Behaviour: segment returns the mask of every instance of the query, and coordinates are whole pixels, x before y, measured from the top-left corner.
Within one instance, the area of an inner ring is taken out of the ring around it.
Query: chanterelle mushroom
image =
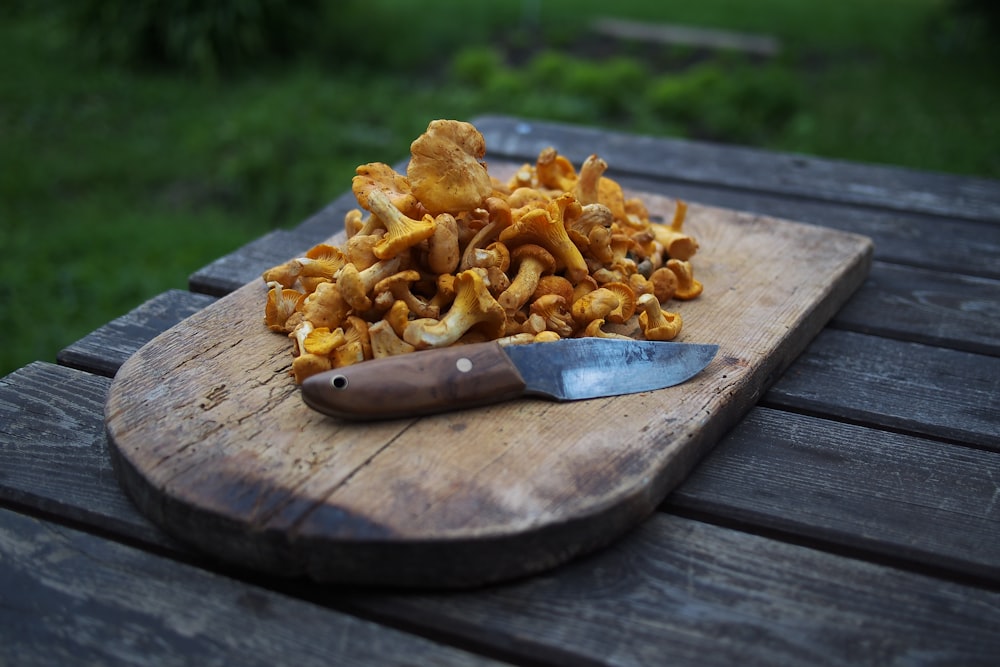
[[[426,209],[433,214],[448,212],[454,214],[480,206],[493,193],[493,185],[485,166],[481,161],[485,155],[486,147],[484,138],[474,126],[466,122],[451,120],[434,120],[428,126],[427,130],[411,144],[411,159],[407,168],[407,175],[413,192]]]
[[[377,216],[382,223],[386,225],[387,232],[375,245],[373,249],[374,255],[380,259],[386,259],[394,257],[409,248],[429,238],[434,234],[435,228],[434,218],[430,215],[426,215],[420,220],[410,218],[392,204],[388,196],[380,190],[372,190],[367,199],[368,209]]]
[[[640,326],[647,340],[672,341],[679,333],[682,327],[682,317],[676,313],[666,312],[662,310],[659,302],[653,294],[644,294],[638,298],[638,305],[641,309],[639,320]]]
[[[413,320],[407,326],[404,332],[404,340],[418,349],[441,347],[453,344],[464,334],[475,327],[482,329],[488,339],[494,339],[502,335],[505,329],[506,315],[504,309],[490,294],[479,272],[473,269],[458,274],[455,279],[456,297],[447,313],[439,320],[424,318]]]

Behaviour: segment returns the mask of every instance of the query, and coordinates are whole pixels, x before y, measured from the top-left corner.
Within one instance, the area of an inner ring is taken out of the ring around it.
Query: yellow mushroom
[[[386,232],[373,247],[373,254],[380,259],[388,259],[396,256],[411,247],[431,237],[435,230],[435,220],[429,213],[419,220],[408,217],[393,205],[385,193],[376,189],[369,194],[367,204],[370,211],[375,214],[386,227]]]
[[[697,251],[699,247],[697,240],[681,231],[686,217],[687,205],[683,200],[676,200],[674,215],[671,224],[651,223],[649,228],[655,236],[656,241],[662,245],[665,251],[670,258],[681,260],[689,260]]]
[[[670,259],[667,263],[667,268],[673,272],[677,278],[678,284],[673,297],[679,300],[687,300],[694,299],[702,293],[703,289],[703,285],[693,277],[693,270],[690,262],[676,259]]]
[[[398,173],[388,164],[375,162],[361,165],[356,168],[356,174],[352,180],[352,190],[359,204],[364,208],[371,210],[368,203],[371,193],[376,190],[385,194],[391,203],[405,215],[413,217],[422,217],[426,211],[413,192],[410,184],[406,177]]]
[[[352,263],[346,263],[337,276],[337,283],[343,298],[356,312],[362,313],[372,308],[372,302],[369,295],[377,283],[396,272],[401,267],[401,258],[397,256],[387,260],[382,260],[360,272]]]
[[[682,327],[682,319],[680,314],[663,311],[659,302],[653,294],[644,294],[638,298],[638,305],[641,309],[639,317],[639,323],[646,339],[651,340],[666,341],[673,340],[679,333]]]
[[[300,280],[307,292],[314,291],[315,287],[321,282],[331,281],[339,270],[343,267],[346,262],[344,255],[340,249],[328,244],[319,244],[309,249],[304,256],[295,260],[301,265]]]
[[[419,317],[430,318],[437,318],[440,312],[438,307],[415,295],[410,288],[411,284],[419,280],[421,276],[419,272],[411,269],[399,272],[382,279],[374,286],[373,290],[376,294],[386,292],[391,294],[394,301],[401,301],[405,303],[408,309]]]
[[[325,356],[329,356],[333,350],[346,342],[346,338],[343,329],[339,328],[332,330],[327,327],[321,327],[310,330],[301,343],[304,353]]]
[[[458,267],[461,256],[459,244],[459,233],[458,224],[454,216],[448,213],[441,213],[434,220],[435,229],[429,240],[427,258],[427,269],[436,274],[446,274],[455,272]]]
[[[290,318],[301,306],[305,298],[304,294],[296,290],[283,287],[279,282],[271,282],[269,286],[265,308],[265,322],[270,330],[280,332],[285,332],[289,331],[286,325]]]
[[[609,322],[617,324],[622,324],[631,318],[635,312],[636,304],[636,299],[634,291],[629,284],[621,282],[610,282],[602,285],[602,289],[610,291],[618,298],[618,305],[605,315],[605,319]]]
[[[413,352],[417,349],[400,338],[395,329],[389,322],[384,319],[372,324],[369,328],[369,333],[373,358],[380,358]]]
[[[555,259],[546,249],[538,245],[528,243],[515,248],[511,254],[511,267],[516,271],[516,275],[511,281],[510,286],[499,296],[498,300],[508,313],[518,310],[531,296],[537,287],[539,280],[543,274],[551,273],[555,268]]]
[[[548,147],[540,152],[537,158],[535,168],[535,174],[539,184],[547,188],[564,192],[573,190],[577,180],[576,172],[571,162],[565,157],[559,154],[554,147]]]
[[[565,267],[565,275],[571,282],[576,283],[589,273],[588,267],[580,251],[568,236],[562,220],[563,209],[562,202],[553,199],[544,209],[531,209],[511,226],[501,231],[499,239],[510,247],[530,243],[539,245],[548,250],[557,261],[557,266]]]
[[[455,342],[467,332],[474,328],[479,330],[489,339],[497,338],[504,332],[506,321],[506,314],[504,309],[488,291],[479,273],[474,270],[468,270],[457,275],[455,279],[456,296],[450,308],[440,320],[421,318],[409,322],[404,332],[403,339],[418,349],[447,346]]]
[[[270,268],[263,272],[262,277],[265,283],[275,283],[285,288],[290,288],[295,284],[299,277],[302,267],[298,260],[292,259],[280,265]]]
[[[481,206],[484,200],[493,193],[493,185],[485,166],[481,161],[485,155],[486,147],[484,138],[474,126],[466,122],[450,120],[433,120],[424,132],[411,145],[411,157],[407,169],[407,174],[413,193],[432,215],[445,212],[455,214]]]
[[[593,337],[632,340],[630,337],[620,334],[603,331],[603,327],[605,320],[600,318],[591,321],[586,327],[583,335],[587,337]]]
[[[359,271],[367,268],[377,263],[379,259],[374,252],[374,248],[382,236],[381,232],[377,234],[360,234],[350,237],[344,246],[344,253],[346,261],[354,265]]]
[[[292,368],[294,379],[296,383],[300,384],[307,378],[312,375],[332,369],[332,362],[329,357],[315,354],[306,353],[298,356],[293,359]]]
[[[351,305],[345,300],[337,283],[326,282],[320,284],[313,293],[305,297],[301,307],[304,317],[315,326],[334,329],[340,326],[351,310]]]
[[[657,299],[661,303],[665,303],[673,298],[679,284],[676,272],[665,266],[655,270],[650,276],[649,281],[652,286],[652,290]]]
[[[353,342],[346,343],[334,349],[330,357],[332,367],[336,368],[340,368],[362,362],[366,360],[364,348],[358,340]]]
[[[539,280],[536,288],[532,295],[531,299],[535,300],[549,294],[553,294],[562,296],[568,306],[574,299],[574,290],[573,286],[566,278],[556,275],[543,275]]]
[[[607,315],[619,307],[620,298],[614,291],[601,287],[584,294],[571,305],[571,314],[578,325],[585,326],[594,320],[599,319],[603,321]]]
[[[571,337],[576,328],[576,324],[571,313],[566,299],[558,294],[546,294],[534,300],[530,306],[530,315],[539,317],[543,320],[545,330],[557,333],[560,337]]]
[[[579,177],[575,184],[575,194],[582,205],[596,204],[600,202],[599,182],[608,167],[607,162],[595,154],[592,154],[586,158],[581,166]]]

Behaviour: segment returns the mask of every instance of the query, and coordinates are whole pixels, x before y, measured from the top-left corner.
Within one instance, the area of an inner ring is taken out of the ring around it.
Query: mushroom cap
[[[322,356],[327,356],[331,354],[333,350],[346,342],[346,338],[343,330],[339,328],[332,330],[327,327],[315,328],[306,335],[304,339],[304,353],[309,354],[314,354]]]
[[[551,202],[544,208],[534,208],[524,214],[509,227],[501,231],[498,239],[511,247],[531,243],[542,246],[556,258],[559,265],[566,267],[566,276],[574,283],[589,272],[585,260],[577,247],[570,239],[560,217],[561,211],[558,204]]]
[[[534,300],[530,306],[530,312],[532,316],[540,316],[545,324],[545,330],[557,333],[560,337],[568,337],[572,335],[576,327],[566,299],[558,294],[546,294]]]
[[[538,270],[539,275],[550,273],[554,271],[556,267],[556,261],[552,254],[545,248],[539,245],[528,243],[514,248],[510,255],[510,267],[517,270],[528,258],[541,268]]]
[[[298,356],[293,360],[292,368],[294,377],[296,383],[300,384],[308,377],[315,374],[332,369],[332,363],[329,357],[315,354],[306,353]]]
[[[422,216],[425,211],[414,194],[407,178],[397,172],[388,164],[376,162],[361,165],[356,168],[356,174],[352,180],[352,190],[359,204],[364,208],[369,208],[368,199],[371,192],[377,189],[387,195],[390,201],[407,216],[415,217]]]
[[[413,192],[426,209],[433,214],[445,212],[455,214],[481,205],[493,192],[493,184],[482,161],[486,151],[485,140],[479,131],[469,123],[452,120],[432,120],[426,131],[411,144],[411,159],[407,168],[407,175]]]
[[[351,306],[345,299],[337,283],[325,282],[317,286],[316,290],[303,300],[301,308],[305,318],[315,326],[333,329],[341,326],[344,319],[350,312]]]
[[[571,309],[574,320],[581,325],[586,325],[595,320],[599,319],[603,321],[606,316],[619,306],[619,296],[612,290],[600,287],[583,295],[572,304]]]
[[[653,293],[660,303],[665,303],[673,297],[678,287],[679,282],[676,273],[669,268],[665,266],[657,269],[650,275],[649,282],[652,283]]]
[[[458,267],[461,255],[458,224],[454,216],[448,213],[441,213],[434,218],[435,229],[430,237],[427,256],[427,269],[436,274],[445,274],[454,272]]]
[[[379,358],[412,352],[417,348],[402,340],[391,325],[385,320],[381,320],[372,324],[369,329],[373,358]]]
[[[703,290],[703,285],[693,277],[693,271],[691,262],[677,259],[668,260],[666,268],[670,270],[676,275],[678,282],[677,288],[673,296],[679,300],[688,300],[693,299],[700,295]]]
[[[611,323],[620,324],[624,323],[632,317],[636,308],[636,298],[635,293],[631,286],[623,282],[609,282],[602,285],[602,288],[612,291],[618,299],[618,305],[610,312],[606,316],[607,321]]]
[[[286,326],[290,317],[301,307],[306,295],[296,290],[284,287],[275,282],[271,284],[271,288],[268,292],[265,307],[265,322],[271,331],[286,332],[290,330]]]
[[[557,275],[543,275],[539,280],[535,290],[532,295],[532,299],[536,300],[546,295],[555,294],[563,297],[566,303],[569,304],[574,300],[574,291],[573,286],[565,277]]]
[[[646,339],[651,340],[666,341],[673,340],[680,333],[682,326],[681,314],[662,311],[660,304],[653,294],[645,294],[638,298],[638,304],[642,311],[639,316],[640,327]]]
[[[569,191],[573,189],[577,181],[577,174],[571,162],[564,156],[560,155],[554,147],[548,147],[540,151],[536,161],[535,172],[538,182],[547,188],[564,191]]]
[[[404,332],[404,340],[419,349],[446,346],[452,344],[469,331],[477,331],[488,339],[496,339],[504,334],[506,323],[506,313],[504,309],[489,292],[478,270],[472,269],[458,273],[455,279],[456,296],[447,313],[439,320],[428,318],[422,318],[410,321]]]

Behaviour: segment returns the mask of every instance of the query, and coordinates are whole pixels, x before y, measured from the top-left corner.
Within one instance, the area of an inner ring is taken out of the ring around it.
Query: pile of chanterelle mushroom
[[[670,223],[652,222],[642,200],[626,199],[619,184],[603,175],[608,165],[594,154],[577,169],[551,147],[540,153],[535,164],[524,164],[507,183],[490,176],[482,160],[486,151],[484,138],[471,123],[436,119],[411,146],[411,158],[404,176],[382,162],[358,166],[352,189],[361,207],[345,216],[346,242],[338,246],[323,244],[262,274],[268,289],[264,320],[271,330],[288,334],[293,343],[293,372],[296,382],[323,371],[381,357],[456,344],[494,340],[511,344],[548,341],[577,336],[620,336],[601,328],[637,319],[636,335],[651,340],[673,340],[681,329],[681,316],[663,309],[669,300],[697,298],[703,286],[693,278],[690,260],[699,244],[681,230],[687,207],[679,200]]]

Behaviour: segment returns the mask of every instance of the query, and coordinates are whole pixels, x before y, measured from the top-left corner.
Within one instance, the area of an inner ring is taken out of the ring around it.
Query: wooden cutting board
[[[110,447],[119,481],[143,513],[177,538],[229,562],[264,571],[331,582],[425,586],[471,586],[538,572],[611,542],[648,515],[743,414],[866,279],[873,245],[866,237],[751,214],[691,204],[684,229],[701,243],[692,265],[706,289],[700,299],[673,305],[683,316],[682,341],[720,344],[718,356],[700,375],[682,385],[651,392],[571,403],[529,399],[426,418],[351,424],[318,414],[304,405],[290,375],[290,341],[263,325],[264,281],[250,283],[158,336],[123,364],[112,385],[105,410]],[[652,214],[670,220],[675,202],[663,196],[629,192],[644,198]]]

